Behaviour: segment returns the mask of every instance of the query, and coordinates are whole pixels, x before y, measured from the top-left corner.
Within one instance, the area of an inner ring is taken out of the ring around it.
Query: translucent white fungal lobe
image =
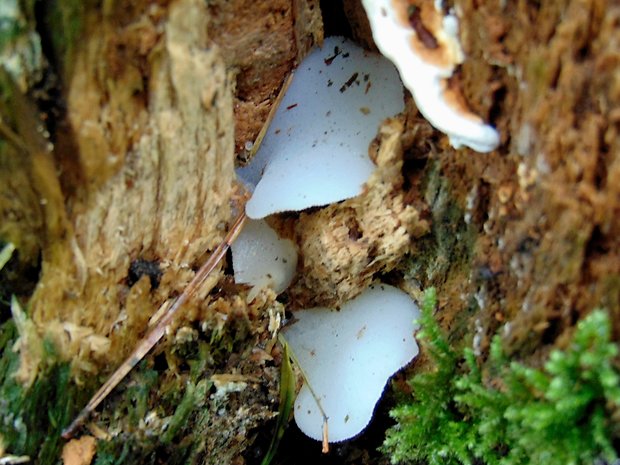
[[[278,109],[256,156],[249,165],[237,171],[241,179],[255,187],[254,194],[245,208],[249,218],[259,219],[276,212],[301,210],[314,206],[321,206],[358,195],[375,167],[368,155],[368,146],[377,133],[379,125],[385,118],[396,115],[404,109],[403,89],[395,67],[381,55],[368,52],[343,37],[326,38],[322,48],[311,53],[296,70],[291,84]]]
[[[415,328],[414,322],[419,316],[418,308],[407,294],[394,287],[382,284],[373,286],[354,299],[344,304],[338,312],[323,307],[295,312],[296,322],[282,332],[289,344],[329,420],[329,442],[338,442],[348,439],[360,433],[370,421],[374,408],[382,393],[389,377],[412,360],[418,354],[418,347],[413,335]],[[302,432],[314,439],[322,440],[323,417],[308,387],[304,384],[295,402],[295,420]]]
[[[234,276],[236,283],[250,284],[258,290],[268,286],[278,293],[286,289],[293,279],[297,263],[297,252],[294,243],[288,239],[283,239],[263,220],[248,220],[239,236],[232,246]]]

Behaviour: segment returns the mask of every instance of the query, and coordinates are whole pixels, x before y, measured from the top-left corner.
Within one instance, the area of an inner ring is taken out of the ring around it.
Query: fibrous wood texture
[[[235,119],[235,152],[242,162],[249,156],[249,148],[256,138],[265,121],[277,95],[274,91],[279,88],[294,66],[305,56],[312,46],[322,43],[323,31],[318,0],[280,0],[257,2],[251,0],[237,1],[216,0],[208,3],[209,15],[209,37],[219,46],[226,65],[236,76],[236,82],[234,99]]]
[[[23,212],[19,220],[7,221],[2,228],[29,230],[21,244],[25,254],[36,257],[38,246],[42,251],[42,275],[31,301],[31,316],[42,332],[56,343],[63,358],[72,360],[77,371],[118,363],[144,332],[150,316],[189,281],[203,254],[213,248],[225,234],[233,192],[235,149],[254,140],[285,77],[313,43],[322,41],[320,12],[315,2],[202,2],[195,0],[183,0],[167,3],[135,2],[129,7],[111,2],[101,9],[91,5],[49,4],[49,18],[61,17],[64,22],[53,27],[67,26],[65,42],[56,38],[53,58],[57,65],[65,107],[63,119],[52,136],[54,152],[39,151],[48,164],[23,162],[12,182],[17,183],[24,176],[6,210]],[[197,306],[221,275],[214,273],[193,306]],[[150,271],[150,276],[130,276],[136,263]],[[5,157],[6,164],[20,163],[13,157]],[[43,170],[33,184],[30,178]]]
[[[296,234],[303,262],[298,279],[290,292],[298,300],[297,304],[306,306],[319,305],[338,306],[353,298],[370,285],[378,273],[387,273],[399,265],[403,257],[412,250],[412,242],[429,231],[429,223],[419,215],[422,205],[414,205],[405,198],[402,173],[403,159],[402,139],[404,128],[402,120],[389,120],[382,126],[378,139],[372,149],[377,168],[366,184],[365,190],[360,196],[323,208],[316,212],[302,213],[296,226]]]
[[[181,286],[196,259],[220,240],[223,226],[228,216],[233,174],[232,143],[232,96],[230,78],[217,50],[207,48],[206,12],[200,2],[184,1],[171,4],[163,24],[163,13],[151,8],[150,14],[127,19],[127,24],[120,28],[110,19],[92,12],[85,19],[89,27],[97,27],[99,34],[88,35],[74,50],[74,60],[67,86],[67,139],[71,137],[72,146],[59,142],[59,151],[73,149],[73,153],[58,153],[60,158],[73,158],[79,177],[74,180],[75,194],[67,205],[75,231],[74,246],[55,255],[44,254],[43,274],[32,301],[32,316],[36,323],[47,330],[66,356],[85,360],[102,357],[109,363],[125,352],[117,347],[128,331],[138,332],[167,294]],[[138,258],[160,262],[166,289],[159,295],[149,294],[149,281],[145,278],[130,289],[126,280],[130,264]]]
[[[591,0],[479,2],[460,0],[443,3],[459,17],[459,37],[467,57],[450,84],[461,89],[469,107],[501,132],[501,147],[488,155],[450,148],[447,138],[422,119],[410,98],[404,114],[384,125],[371,151],[379,167],[362,196],[341,203],[269,220],[299,245],[301,255],[298,281],[281,300],[297,305],[341,303],[360,292],[373,278],[395,283],[415,296],[421,289],[436,286],[440,304],[436,315],[456,345],[470,346],[483,364],[491,336],[500,333],[506,351],[532,365],[542,363],[550,350],[568,341],[576,322],[597,306],[609,310],[617,337],[620,332],[620,111],[620,7],[611,1]],[[60,91],[59,101],[66,106],[41,125],[29,103],[2,96],[4,121],[26,142],[26,148],[0,143],[1,237],[17,243],[21,259],[34,263],[42,250],[42,275],[29,310],[41,333],[47,333],[80,373],[113,368],[141,336],[152,313],[186,284],[205,253],[222,238],[230,218],[234,156],[244,162],[285,77],[312,43],[322,41],[321,19],[317,1],[186,0],[151,2],[144,0],[130,3],[45,2],[50,31],[59,32],[45,49],[60,82],[44,84]],[[203,430],[227,432],[204,439],[212,456],[232,444],[229,462],[243,451],[241,429],[255,427],[271,413],[255,400],[261,391],[267,406],[274,379],[271,363],[278,350],[264,344],[229,356],[219,368],[249,373],[255,390],[224,398],[228,414]],[[243,288],[225,289],[229,283],[220,271],[188,307],[184,321],[217,319],[220,330],[226,321],[264,318],[253,329],[267,337],[266,311],[276,297],[264,294],[248,309]],[[343,1],[355,38],[372,49],[372,41],[359,0]],[[355,445],[342,446],[345,453],[363,449],[364,463],[380,463],[371,459],[377,446],[363,438]],[[14,89],[36,91],[33,87],[44,67],[39,63]],[[140,258],[153,273],[132,283],[130,269]],[[54,150],[48,151],[44,128],[49,127]],[[210,397],[212,411],[220,411],[220,400]],[[167,354],[170,367],[184,363]],[[269,331],[276,327],[281,313],[275,313]],[[269,388],[261,390],[259,379],[269,379]],[[305,455],[294,442],[292,456]],[[257,415],[244,415],[249,404]],[[194,332],[186,327],[178,339]]]
[[[478,279],[476,294],[481,298],[480,319],[489,329],[506,320],[512,321],[506,332],[506,340],[512,348],[528,351],[569,331],[577,319],[599,305],[614,314],[616,329],[620,328],[620,262],[618,236],[620,229],[620,194],[618,190],[619,138],[615,117],[620,99],[617,71],[620,9],[608,1],[545,2],[535,5],[525,2],[476,8],[469,1],[463,5],[462,36],[463,45],[471,58],[463,65],[463,75],[469,76],[462,85],[469,102],[476,102],[495,122],[502,133],[503,150],[489,157],[474,157],[471,163],[454,156],[445,166],[454,186],[471,200],[480,228],[473,264],[490,269],[492,278]],[[458,181],[456,174],[459,169],[463,174]]]

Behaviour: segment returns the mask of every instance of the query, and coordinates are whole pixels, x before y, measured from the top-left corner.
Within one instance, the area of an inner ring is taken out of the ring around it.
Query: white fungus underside
[[[318,308],[295,312],[296,323],[284,330],[284,335],[329,418],[329,442],[339,442],[350,438],[361,432],[371,419],[374,408],[382,393],[389,377],[413,359],[418,354],[418,347],[413,335],[415,329],[414,322],[419,316],[418,308],[407,294],[391,286],[381,284],[371,287],[359,296],[343,305],[340,311]],[[294,415],[296,423],[303,433],[316,440],[322,440],[322,416],[308,387],[305,383],[295,401]]]
[[[297,249],[291,240],[279,238],[278,234],[263,220],[247,220],[243,229],[231,247],[232,251],[235,282],[253,285],[257,290],[268,286],[278,293],[283,292],[293,279],[297,263]]]
[[[386,118],[397,114],[403,110],[403,89],[395,67],[381,55],[370,53],[344,38],[332,37],[325,40],[323,48],[313,51],[297,69],[291,84],[278,109],[257,154],[249,165],[238,170],[239,177],[248,184],[256,186],[252,197],[246,205],[246,213],[251,218],[258,219],[281,211],[298,211],[311,207],[324,205],[356,196],[362,192],[363,185],[375,168],[368,155],[368,146],[377,133],[380,123]],[[334,52],[336,46],[341,53]]]

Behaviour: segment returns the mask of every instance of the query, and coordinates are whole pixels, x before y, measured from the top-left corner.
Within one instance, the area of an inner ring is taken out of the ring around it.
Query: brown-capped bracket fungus
[[[396,65],[403,82],[412,95],[420,112],[433,126],[448,135],[451,145],[455,148],[466,146],[478,152],[490,152],[499,146],[499,135],[495,129],[469,110],[464,99],[458,90],[450,86],[449,79],[453,74],[456,67],[464,61],[465,57],[458,38],[458,19],[453,13],[443,15],[441,0],[422,2],[420,7],[412,5],[406,0],[362,0],[372,31],[374,41],[381,53]]]

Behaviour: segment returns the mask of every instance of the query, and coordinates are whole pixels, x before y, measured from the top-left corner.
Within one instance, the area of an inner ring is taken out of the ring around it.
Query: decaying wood
[[[245,213],[242,211],[238,216],[225,237],[223,242],[218,245],[208,259],[199,269],[183,291],[172,303],[163,310],[163,314],[158,321],[154,322],[154,326],[128,357],[100,388],[70,425],[61,433],[65,439],[71,438],[76,430],[105,398],[162,338],[179,311],[188,300],[193,297],[203,283],[220,263],[242,229],[246,219]]]
[[[81,178],[68,207],[71,212],[80,259],[73,253],[73,262],[44,261],[43,274],[32,301],[32,317],[36,323],[47,330],[65,358],[73,358],[80,369],[90,369],[88,360],[99,360],[106,363],[117,361],[134,343],[152,311],[160,305],[165,296],[191,277],[189,266],[205,251],[222,239],[222,224],[228,217],[233,175],[232,142],[233,121],[231,87],[225,66],[216,49],[207,47],[206,14],[200,1],[182,1],[171,5],[165,25],[160,27],[144,18],[119,33],[104,19],[101,27],[103,36],[97,34],[87,37],[76,51],[72,78],[68,85],[67,112]],[[114,52],[114,41],[135,39],[133,28],[152,33],[151,49],[143,51],[150,67],[146,80],[134,62],[115,56],[104,66],[101,57]],[[162,289],[158,294],[149,293],[146,282],[129,289],[125,282],[131,262],[139,257],[159,262],[163,272]],[[93,23],[101,18],[89,17]],[[217,275],[212,278],[211,285],[217,281]]]
[[[249,157],[250,145],[256,138],[265,121],[284,80],[291,70],[309,51],[312,46],[322,43],[323,37],[322,21],[318,0],[275,0],[258,2],[251,0],[240,0],[234,1],[218,0],[209,3],[209,38],[220,47],[227,67],[235,76],[234,108],[235,112],[235,153],[243,161]]]
[[[31,235],[33,257],[43,245],[42,275],[31,302],[31,316],[43,333],[54,342],[63,358],[71,360],[77,373],[119,363],[141,336],[152,313],[194,277],[193,266],[223,239],[230,216],[229,201],[233,192],[235,141],[254,140],[286,76],[313,42],[322,41],[320,11],[315,1],[246,2],[242,1],[205,3],[195,0],[181,0],[165,4],[138,3],[128,10],[112,5],[108,10],[84,9],[82,37],[59,59],[67,116],[54,136],[54,155],[45,155],[50,162],[30,164],[12,171],[23,174],[45,170],[32,185],[41,187],[32,192],[30,179],[20,180],[26,188],[15,199],[35,205],[26,209],[13,200],[5,209],[35,212],[20,222],[6,222],[2,229],[38,228],[40,235]],[[130,266],[138,259],[146,261],[162,275],[158,283],[144,276],[134,284],[128,280]],[[221,276],[218,271],[210,277],[192,305],[196,307]],[[55,197],[43,188],[56,183]],[[45,216],[51,214],[67,220],[60,223]],[[39,202],[48,206],[40,211]]]
[[[576,320],[598,306],[608,309],[615,318],[616,333],[620,332],[620,244],[620,224],[619,165],[618,107],[620,100],[617,69],[620,32],[616,26],[620,13],[618,6],[603,0],[587,2],[576,0],[564,2],[481,4],[456,1],[460,40],[467,58],[451,84],[460,86],[469,106],[498,129],[503,141],[497,151],[483,156],[467,150],[453,150],[419,115],[415,106],[409,107],[403,143],[409,160],[424,159],[436,170],[437,178],[427,169],[425,199],[430,207],[434,238],[417,243],[419,248],[433,249],[431,256],[412,257],[417,270],[413,287],[437,285],[442,309],[440,315],[444,326],[468,333],[476,331],[482,344],[475,349],[484,352],[499,327],[510,321],[503,333],[505,346],[518,352],[533,353],[557,338],[566,342]],[[345,9],[356,38],[365,43],[373,42],[358,0],[345,0]],[[468,307],[463,296],[474,296],[476,317],[464,317],[463,309]]]
[[[440,322],[461,342],[484,354],[492,335],[501,333],[507,350],[535,359],[569,338],[576,320],[598,305],[610,311],[617,336],[620,329],[620,164],[618,54],[620,9],[610,2],[572,0],[564,2],[453,2],[459,17],[459,36],[467,58],[451,83],[461,88],[469,106],[498,129],[503,143],[496,152],[483,155],[450,148],[447,139],[422,119],[409,99],[404,116],[385,124],[372,151],[379,167],[362,196],[329,207],[271,220],[298,243],[302,257],[298,282],[288,291],[293,303],[336,305],[360,292],[372,278],[386,274],[412,293],[430,285],[438,288]],[[40,120],[25,103],[9,108],[6,122],[27,145],[0,144],[0,237],[16,242],[21,259],[34,263],[42,253],[42,275],[29,310],[36,324],[55,344],[62,357],[72,360],[77,374],[116,367],[145,332],[153,312],[180,292],[195,275],[194,269],[223,238],[230,223],[234,156],[244,161],[290,69],[322,35],[318,1],[182,0],[153,4],[145,0],[132,3],[132,9],[110,1],[103,12],[84,2],[83,34],[68,47],[56,51],[66,119],[57,122],[52,154],[38,129]],[[250,310],[243,294],[203,300],[223,274],[217,271],[187,304],[187,320],[202,320],[217,311],[222,320],[245,311],[261,313],[276,297],[260,294]],[[373,45],[359,0],[343,1],[356,39]],[[255,417],[232,407],[224,423],[230,430],[247,420],[251,428],[272,414],[265,408]],[[158,283],[146,276],[129,283],[129,267],[140,258],[163,272]]]
[[[301,214],[295,230],[303,262],[296,283],[290,291],[299,305],[317,305],[338,306],[356,296],[369,286],[377,273],[386,273],[394,269],[411,249],[413,240],[428,232],[429,222],[421,217],[421,205],[408,203],[403,188],[403,152],[401,140],[404,128],[402,120],[389,120],[382,126],[373,151],[377,168],[366,184],[365,190],[361,195],[339,203],[327,206],[317,211]]]

